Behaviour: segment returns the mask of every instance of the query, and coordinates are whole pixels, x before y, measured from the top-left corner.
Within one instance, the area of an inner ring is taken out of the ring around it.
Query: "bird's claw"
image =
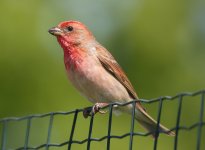
[[[84,107],[83,114],[84,118],[88,118],[88,116],[91,116],[92,108],[93,107],[86,107],[85,109]]]
[[[109,104],[105,103],[97,103],[92,107],[88,107],[83,110],[83,114],[84,118],[88,118],[87,117],[92,115],[93,113],[94,115],[99,112],[100,114],[104,114],[108,112],[106,111],[100,110],[101,108]]]
[[[95,115],[98,111],[100,114],[104,114],[108,112],[107,111],[99,110],[103,107],[106,106],[105,103],[97,103],[92,107],[92,111]]]

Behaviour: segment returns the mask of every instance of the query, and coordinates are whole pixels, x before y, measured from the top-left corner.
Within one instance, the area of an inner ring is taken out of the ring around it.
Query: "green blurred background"
[[[96,37],[100,43],[110,50],[127,74],[138,94],[140,98],[149,99],[166,95],[174,95],[181,92],[188,91],[197,91],[205,88],[205,2],[202,0],[179,1],[175,0],[129,0],[125,1],[113,0],[104,0],[102,1],[89,0],[0,0],[0,31],[1,29],[0,41],[0,118],[58,111],[67,111],[92,105],[76,91],[67,79],[63,62],[63,52],[56,39],[47,32],[50,27],[56,26],[59,22],[67,20],[78,20],[86,24]],[[70,135],[66,131],[71,128],[72,117],[63,116],[54,120],[55,126],[52,136],[52,142],[59,143],[66,141]],[[26,122],[12,123],[9,127],[7,147],[14,147],[23,146]],[[199,97],[194,99],[188,98],[187,103],[183,107],[182,124],[189,126],[197,121],[200,105]],[[38,120],[32,126],[32,135],[28,144],[35,146],[45,142],[49,118]],[[177,106],[177,102],[167,102],[163,109],[162,122],[169,127],[174,127],[176,120]],[[179,137],[179,149],[186,149],[191,150],[195,148],[196,144],[196,136],[197,128],[189,132],[182,131]],[[124,114],[119,117],[114,117],[113,130],[112,134],[119,135],[123,134],[129,131],[130,116]],[[107,115],[103,116],[98,115],[95,120],[94,137],[101,137],[107,134]],[[74,137],[77,140],[82,140],[87,137],[88,131],[89,120],[84,120],[81,115],[78,122],[77,131]],[[153,141],[150,137],[143,138],[137,137],[134,140],[134,147],[142,149],[152,149]],[[159,149],[173,149],[173,138],[162,135],[159,141]],[[128,145],[129,137],[122,140],[111,140],[111,149],[128,149]],[[145,105],[151,115],[156,117],[157,113],[157,104]],[[94,141],[91,148],[102,150],[106,148],[106,141],[98,143]],[[82,145],[74,145],[73,149],[86,149],[86,144]],[[202,135],[205,142],[205,128]],[[136,130],[144,130],[137,125]],[[202,141],[202,148],[205,148],[205,143]]]

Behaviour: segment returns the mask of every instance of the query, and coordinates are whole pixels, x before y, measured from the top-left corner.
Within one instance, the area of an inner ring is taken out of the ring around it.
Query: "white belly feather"
[[[123,85],[117,80],[108,72],[106,71],[97,58],[96,59],[92,57],[93,58],[89,57],[83,59],[85,60],[79,64],[76,70],[69,70],[68,72],[68,76],[70,80],[77,89],[86,97],[92,102],[94,103],[99,102],[103,102],[108,103],[117,101],[120,102],[124,102],[129,100],[127,99],[131,99],[127,91]]]

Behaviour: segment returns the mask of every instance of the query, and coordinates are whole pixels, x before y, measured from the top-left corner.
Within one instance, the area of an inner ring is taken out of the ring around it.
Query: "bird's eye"
[[[68,31],[72,31],[73,29],[73,27],[72,26],[68,26],[67,29]]]

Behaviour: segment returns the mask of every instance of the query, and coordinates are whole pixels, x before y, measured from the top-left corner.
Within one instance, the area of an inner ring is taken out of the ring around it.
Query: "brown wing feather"
[[[103,53],[100,51],[102,47],[98,49],[97,49],[99,53],[98,53],[99,55],[97,56],[104,68],[116,78],[127,90],[131,98],[136,99],[138,98],[132,85],[127,77],[124,72],[114,58],[105,48],[103,52]],[[105,52],[106,50],[106,54]]]
[[[136,99],[138,99],[138,97],[131,83],[124,72],[121,68],[120,66],[111,54],[105,48],[101,47],[97,47],[96,50],[98,51],[98,55],[97,56],[103,67],[111,74],[125,87],[129,94],[131,98]],[[139,101],[136,106],[141,109],[145,110],[140,103]]]

